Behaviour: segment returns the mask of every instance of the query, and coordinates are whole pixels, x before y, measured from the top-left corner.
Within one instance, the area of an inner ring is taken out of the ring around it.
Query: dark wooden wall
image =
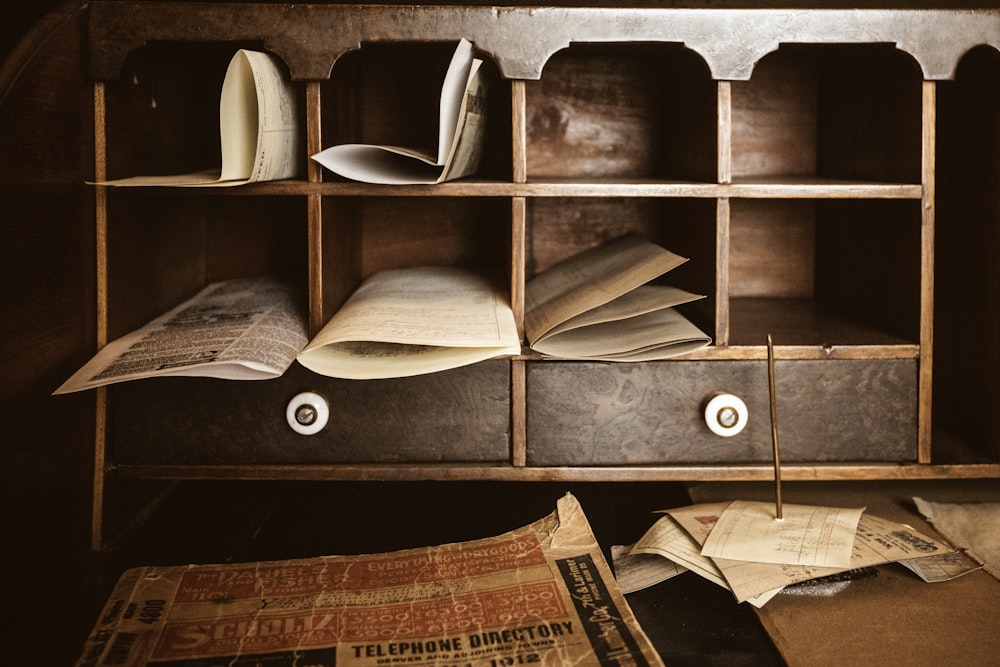
[[[38,636],[45,626],[35,622],[73,597],[80,571],[90,568],[89,540],[94,396],[61,401],[49,396],[62,377],[91,354],[94,342],[93,283],[93,194],[85,184],[93,164],[91,98],[85,74],[82,3],[63,4],[51,18],[42,18],[53,2],[17,2],[10,21],[2,20],[5,58],[0,70],[0,239],[0,280],[6,289],[0,305],[0,339],[4,368],[0,381],[0,522],[3,526],[3,589],[10,599],[0,611],[1,640],[17,658],[18,647]],[[25,37],[14,43],[17,32]]]

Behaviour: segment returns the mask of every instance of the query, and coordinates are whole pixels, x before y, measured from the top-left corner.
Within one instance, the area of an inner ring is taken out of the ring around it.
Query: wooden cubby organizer
[[[435,186],[382,186],[345,181],[309,162],[301,179],[210,190],[97,188],[99,344],[126,333],[214,280],[271,271],[297,281],[314,334],[365,277],[382,268],[434,263],[472,265],[507,290],[520,327],[526,280],[564,257],[631,230],[691,259],[666,280],[708,297],[683,311],[714,339],[702,352],[660,362],[620,364],[546,360],[531,352],[432,375],[396,380],[346,381],[317,376],[296,365],[278,380],[259,382],[171,379],[126,383],[98,391],[96,517],[107,478],[224,479],[742,480],[771,478],[766,338],[774,336],[783,475],[787,479],[999,477],[1000,206],[995,193],[1000,164],[1000,13],[993,10],[745,10],[559,7],[274,5],[104,1],[91,3],[89,33],[98,179],[197,169],[217,153],[216,96],[229,56],[243,46],[271,51],[285,63],[302,99],[307,154],[348,141],[410,145],[435,135],[437,94],[451,48],[461,36],[475,42],[491,80],[486,160],[478,176]],[[703,403],[719,390],[738,394],[749,405],[750,425],[733,439],[714,436],[704,424]],[[331,422],[319,435],[298,436],[285,425],[285,403],[301,390],[317,390],[331,402]]]

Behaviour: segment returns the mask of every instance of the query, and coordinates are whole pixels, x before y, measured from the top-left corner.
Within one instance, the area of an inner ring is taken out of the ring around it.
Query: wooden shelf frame
[[[401,481],[485,481],[524,482],[528,481],[603,482],[612,481],[633,482],[673,481],[686,482],[719,481],[765,481],[773,479],[773,466],[737,464],[724,466],[702,465],[612,466],[567,466],[481,465],[448,463],[420,464],[365,464],[326,465],[237,465],[157,466],[127,465],[116,466],[113,471],[122,478],[137,479],[221,480]],[[974,479],[1000,477],[1000,465],[989,463],[975,464],[874,464],[782,465],[782,478],[791,481],[821,481],[881,479]]]
[[[486,7],[410,7],[404,22],[395,7],[192,3],[134,3],[111,0],[90,5],[91,71],[94,81],[96,179],[104,178],[108,171],[105,81],[117,77],[129,52],[155,41],[198,41],[207,33],[232,42],[257,42],[282,57],[304,89],[306,142],[309,155],[323,148],[323,86],[339,56],[361,47],[357,34],[373,41],[447,40],[460,35],[468,37],[496,63],[510,89],[510,180],[470,179],[433,186],[382,186],[334,180],[310,160],[305,180],[255,184],[226,190],[226,197],[304,198],[307,218],[309,328],[315,334],[332,311],[325,287],[334,258],[325,255],[326,198],[485,198],[509,200],[511,301],[519,327],[523,322],[530,202],[547,199],[689,199],[715,201],[716,239],[715,345],[684,358],[699,361],[760,361],[766,359],[765,345],[732,343],[747,336],[732,332],[734,298],[730,293],[730,221],[735,203],[744,200],[789,201],[910,201],[920,206],[919,329],[915,339],[846,345],[792,344],[776,346],[778,360],[888,359],[914,361],[918,367],[918,438],[916,463],[897,464],[846,463],[784,466],[786,479],[910,479],[1000,477],[1000,462],[943,463],[933,449],[932,398],[935,238],[937,85],[953,76],[959,60],[971,48],[984,44],[1000,50],[1000,11],[894,10],[697,10],[516,7],[501,13]],[[569,44],[659,42],[683,45],[704,59],[716,84],[717,170],[715,182],[641,178],[543,178],[529,175],[528,94],[526,83],[540,78],[548,58]],[[900,183],[798,176],[742,177],[733,174],[733,83],[750,80],[756,61],[790,42],[825,44],[888,42],[913,58],[920,67],[920,181]],[[538,467],[527,464],[527,366],[544,360],[527,350],[511,361],[510,462],[504,465],[455,463],[295,465],[120,465],[108,454],[107,391],[98,390],[95,448],[95,543],[99,543],[104,486],[110,473],[126,478],[212,479],[441,480],[553,481],[754,480],[771,478],[770,467],[755,464],[579,466]],[[97,186],[96,209],[98,346],[107,344],[109,321],[108,249],[109,197],[125,196]],[[734,45],[726,26],[740,23],[742,44]],[[524,44],[511,45],[501,35],[524,34]],[[184,196],[218,196],[206,190]],[[937,39],[943,29],[956,39]]]

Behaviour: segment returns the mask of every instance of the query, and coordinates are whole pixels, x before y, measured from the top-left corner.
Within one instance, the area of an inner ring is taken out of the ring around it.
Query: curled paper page
[[[288,179],[296,176],[303,157],[298,100],[291,82],[284,74],[281,63],[275,56],[263,52],[241,49],[231,58],[221,91],[219,109],[219,123],[222,167],[184,174],[131,177],[102,182],[98,184],[118,187],[141,186],[192,187],[233,186],[255,182]]]
[[[318,374],[348,379],[368,379],[411,376],[450,369],[496,357],[520,354],[521,349],[513,314],[508,304],[486,279],[474,273],[455,267],[425,266],[383,271],[367,279],[299,355],[298,362]]]
[[[474,57],[472,43],[462,38],[454,52],[442,86],[439,107],[438,149],[436,155],[401,146],[349,143],[335,145],[313,155],[312,159],[338,175],[361,182],[398,185],[439,183],[473,174],[478,167],[482,153],[486,127],[486,81],[481,72],[482,60]]]
[[[705,348],[712,339],[673,307],[705,297],[678,288],[650,283],[688,260],[636,235],[628,234],[572,256],[544,270],[526,283],[525,332],[532,349],[545,355],[560,358],[630,362],[663,359]]]

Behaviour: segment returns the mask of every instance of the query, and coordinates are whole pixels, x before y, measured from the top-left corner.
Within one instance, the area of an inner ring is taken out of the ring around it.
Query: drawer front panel
[[[547,362],[529,364],[527,378],[528,465],[609,465],[675,463],[724,463],[771,462],[772,454],[767,362],[761,361],[675,361],[663,363],[621,364]],[[914,461],[917,455],[917,361],[911,360],[776,361],[775,368],[780,448],[783,462]],[[737,395],[747,405],[747,426],[736,435],[725,437],[714,434],[705,423],[704,408],[710,398],[721,392]]]
[[[315,375],[295,364],[280,379],[244,382],[193,378],[167,378],[125,383],[113,388],[109,415],[113,461],[124,464],[274,464],[372,462],[507,462],[510,458],[510,363],[499,359],[440,373],[389,380],[347,381]],[[286,406],[295,395],[309,390],[326,397],[330,407],[329,424],[315,435],[301,435],[290,429],[285,416]]]

